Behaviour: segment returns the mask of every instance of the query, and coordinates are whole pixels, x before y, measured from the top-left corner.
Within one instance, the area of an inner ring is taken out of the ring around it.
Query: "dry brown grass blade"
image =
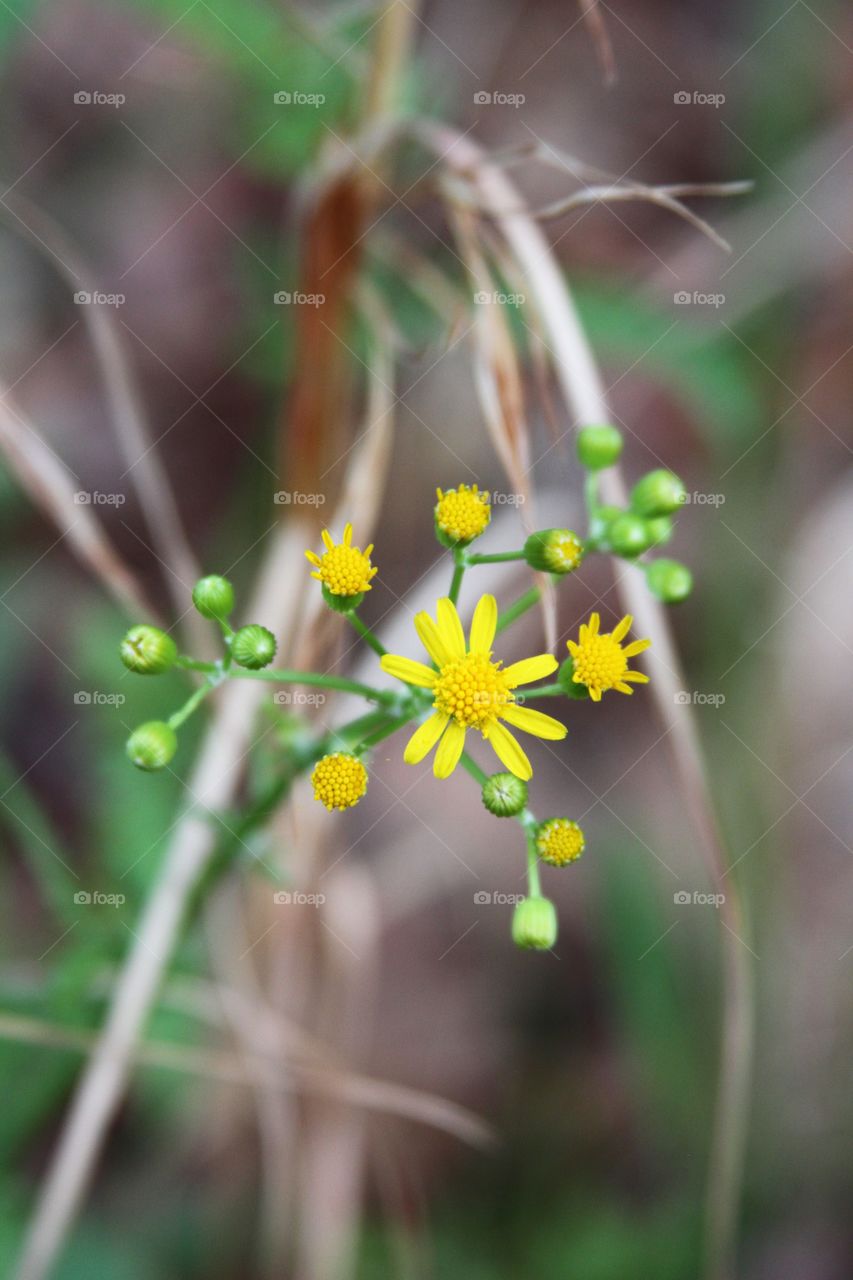
[[[617,587],[627,612],[635,615],[637,631],[653,639],[648,659],[654,675],[649,688],[668,733],[674,768],[697,834],[710,879],[722,896],[720,910],[724,1005],[715,1125],[708,1179],[706,1271],[709,1280],[722,1280],[733,1275],[737,1210],[740,1198],[751,1072],[754,1019],[753,983],[748,948],[743,940],[745,911],[736,879],[727,875],[729,864],[705,770],[702,749],[692,708],[678,696],[685,683],[664,609],[648,592],[641,569],[635,568],[621,576]],[[537,222],[522,213],[504,214],[504,208],[523,208],[522,196],[508,178],[472,141],[445,127],[421,124],[417,130],[440,155],[476,178],[484,206],[493,208],[495,219],[524,272],[547,328],[555,371],[568,408],[579,426],[613,420],[600,375],[564,277]],[[602,493],[606,502],[622,504],[626,496],[618,466],[606,473]]]
[[[381,1079],[327,1066],[281,1059],[277,1056],[256,1054],[249,1059],[231,1052],[148,1040],[136,1044],[132,1058],[139,1065],[170,1070],[252,1088],[260,1072],[268,1083],[272,1068],[277,1091],[297,1092],[428,1125],[477,1148],[487,1149],[495,1145],[496,1133],[486,1121],[467,1109],[440,1096]],[[0,1013],[0,1038],[91,1055],[96,1047],[97,1034],[20,1015]]]
[[[209,629],[198,615],[186,609],[186,593],[201,572],[187,539],[168,475],[149,432],[145,412],[125,351],[122,337],[109,307],[91,305],[79,307],[109,399],[112,423],[134,487],[138,495],[155,548],[165,571],[166,583],[182,626],[198,654],[209,650]],[[33,203],[16,194],[8,194],[0,203],[0,209],[12,215],[15,225],[40,254],[52,262],[71,289],[95,293],[98,282],[73,241],[56,222]]]
[[[157,611],[145,595],[134,574],[111,544],[92,506],[75,502],[75,495],[79,490],[79,482],[28,421],[9,404],[7,394],[0,385],[0,444],[12,470],[33,501],[57,527],[74,553],[93,573],[109,593],[133,619],[144,617],[157,621]]]
[[[605,84],[608,88],[613,85],[617,78],[617,69],[614,53],[608,32],[598,4],[598,0],[578,0],[584,20],[592,38],[601,66]]]

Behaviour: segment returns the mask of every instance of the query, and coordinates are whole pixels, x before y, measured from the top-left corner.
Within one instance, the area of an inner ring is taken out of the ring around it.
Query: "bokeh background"
[[[697,1277],[721,1019],[721,929],[715,907],[674,898],[709,891],[663,727],[642,695],[574,707],[565,756],[540,751],[537,808],[581,819],[588,849],[579,865],[545,877],[562,919],[557,955],[523,956],[509,945],[509,907],[475,897],[520,892],[518,833],[486,822],[469,777],[442,784],[403,768],[397,738],[382,747],[367,802],[320,833],[306,796],[271,828],[260,849],[290,883],[328,894],[324,908],[275,912],[271,884],[245,851],[190,919],[147,1034],[184,1055],[180,1065],[140,1061],[57,1277],[244,1279],[254,1276],[645,1279]],[[737,1273],[752,1280],[843,1280],[851,1274],[851,757],[851,391],[853,387],[853,12],[841,3],[598,4],[617,74],[608,78],[595,32],[572,5],[515,0],[440,0],[420,8],[402,83],[407,112],[443,118],[495,153],[518,147],[513,172],[534,209],[557,202],[573,185],[531,153],[549,144],[615,176],[651,183],[751,181],[748,193],[689,202],[732,245],[729,253],[653,203],[581,206],[544,223],[576,296],[626,438],[628,478],[664,462],[682,475],[692,499],[679,518],[672,552],[695,569],[695,594],[672,614],[728,850],[749,911],[743,938],[756,986],[757,1024]],[[0,277],[0,377],[23,444],[37,436],[67,466],[144,595],[169,618],[176,610],[96,357],[88,314],[96,305],[122,347],[195,555],[207,570],[229,571],[244,599],[291,484],[288,394],[298,373],[299,305],[275,300],[301,287],[300,253],[314,184],[345,152],[369,88],[377,7],[228,0],[15,0],[0,4]],[[128,618],[78,558],[12,464],[0,461],[3,693],[0,799],[2,1274],[11,1273],[85,1051],[160,866],[202,723],[184,733],[173,773],[137,775],[122,753],[128,729],[184,696],[178,677],[150,683],[125,677],[115,650]],[[393,458],[375,535],[380,575],[365,616],[405,647],[411,611],[445,589],[429,515],[435,486],[475,480],[501,494],[510,489],[483,424],[466,333],[471,296],[422,159],[402,159],[379,200],[360,269],[398,342]],[[256,968],[295,1036],[322,1043],[346,1069],[443,1096],[484,1116],[499,1138],[486,1152],[416,1121],[317,1097],[283,1061],[284,1092],[272,1110],[204,1066],[234,1035],[219,996],[248,958],[228,927],[237,910]],[[533,489],[546,523],[581,524],[581,494],[567,418],[531,350],[525,360]],[[592,560],[559,594],[560,643],[593,608],[618,618],[612,565]],[[505,503],[484,550],[517,538],[523,509]],[[76,903],[79,891],[124,895],[119,907]],[[101,303],[75,302],[81,262]],[[532,614],[512,644],[538,644],[541,621]],[[492,578],[502,594],[524,584],[510,573]],[[354,333],[352,377],[365,353]]]

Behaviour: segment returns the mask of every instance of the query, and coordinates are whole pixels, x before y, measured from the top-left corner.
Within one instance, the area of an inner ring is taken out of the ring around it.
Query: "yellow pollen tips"
[[[650,647],[651,641],[647,639],[635,641],[623,648],[621,643],[631,626],[632,619],[629,614],[621,620],[611,633],[599,633],[600,619],[598,613],[592,613],[588,624],[581,625],[578,642],[568,641],[567,646],[572,657],[574,670],[573,681],[586,685],[593,700],[598,702],[604,692],[611,689],[627,694],[632,694],[631,683],[646,683],[649,679],[646,675],[628,669],[628,659]]]
[[[435,508],[435,519],[437,528],[448,539],[453,542],[469,542],[482,534],[490,522],[489,492],[480,491],[477,486],[460,485],[456,488],[445,491],[437,490],[437,502]]]
[[[554,866],[562,866],[580,857],[585,847],[585,841],[583,832],[577,823],[565,818],[555,818],[542,823],[539,827],[536,836],[536,848],[542,860]]]
[[[352,544],[352,525],[347,523],[341,544],[335,544],[328,531],[324,530],[322,535],[325,551],[321,557],[311,551],[306,551],[306,557],[315,567],[310,576],[322,582],[331,595],[346,597],[355,597],[371,589],[371,580],[378,570],[371,565],[370,556],[373,549],[372,544],[363,552]]]
[[[322,803],[329,810],[342,810],[354,806],[364,795],[367,789],[368,777],[365,767],[357,757],[343,753],[335,753],[321,758],[313,770],[311,779],[314,790],[314,798]]]
[[[497,719],[501,711],[513,698],[500,667],[483,654],[471,653],[442,667],[434,687],[434,705],[437,711],[453,717],[457,723],[467,728],[483,728],[489,721]]]

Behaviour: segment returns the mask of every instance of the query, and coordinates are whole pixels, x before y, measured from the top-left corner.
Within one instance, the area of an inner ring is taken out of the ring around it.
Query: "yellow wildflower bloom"
[[[324,804],[328,810],[342,810],[355,805],[364,795],[367,789],[368,777],[365,767],[357,757],[346,753],[334,753],[322,757],[315,766],[311,778],[314,790],[314,798]]]
[[[438,500],[434,509],[437,528],[450,543],[468,543],[483,533],[490,521],[489,492],[479,490],[476,484],[472,486],[462,485],[444,492],[439,487],[436,491]]]
[[[309,550],[304,553],[315,568],[310,575],[324,584],[330,594],[337,596],[354,597],[371,589],[371,581],[378,569],[372,566],[370,560],[373,544],[369,545],[364,552],[352,545],[353,528],[350,522],[345,525],[342,543],[335,544],[328,530],[323,530],[322,539],[326,549],[322,557]]]
[[[540,654],[505,667],[491,659],[498,615],[497,603],[493,595],[483,595],[474,611],[467,648],[459,614],[449,597],[437,602],[437,622],[424,611],[415,616],[415,628],[437,670],[403,656],[385,655],[380,664],[386,672],[409,684],[432,690],[434,713],[418,728],[405,747],[404,760],[410,764],[417,764],[437,745],[433,769],[436,778],[446,778],[454,771],[464,748],[467,729],[478,729],[507,769],[525,781],[533,775],[530,762],[506,724],[545,739],[558,740],[566,736],[566,727],[554,718],[516,703],[514,689],[551,674],[558,665],[552,654]]]
[[[595,611],[590,617],[589,623],[580,625],[578,642],[568,641],[567,646],[573,661],[574,668],[573,681],[586,685],[593,700],[600,701],[603,693],[611,689],[627,694],[633,694],[630,683],[647,683],[649,678],[645,674],[628,669],[628,659],[651,646],[651,639],[641,639],[622,647],[621,642],[629,630],[633,621],[632,615],[625,615],[611,633],[600,633],[600,615]]]
[[[554,818],[540,824],[536,834],[536,848],[542,860],[554,866],[561,866],[580,857],[585,847],[585,841],[583,831],[577,823],[565,818]]]

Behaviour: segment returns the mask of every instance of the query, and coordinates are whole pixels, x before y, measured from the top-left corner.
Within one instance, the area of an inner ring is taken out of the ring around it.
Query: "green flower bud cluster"
[[[562,576],[572,572],[579,567],[584,553],[583,543],[576,533],[568,529],[547,529],[531,534],[526,540],[523,547],[524,558],[529,566],[537,570]]]
[[[224,677],[231,663],[252,671],[258,671],[270,665],[276,653],[276,639],[268,629],[258,624],[251,624],[234,631],[227,620],[235,604],[233,585],[225,577],[210,575],[199,580],[193,588],[192,597],[196,609],[204,617],[218,623],[225,638],[226,656],[217,663],[204,663],[180,656],[173,638],[159,628],[143,624],[132,627],[123,638],[119,649],[121,660],[130,671],[143,675],[161,674],[176,666],[206,672],[206,679],[184,706],[167,721],[148,721],[134,730],[126,745],[127,755],[134,765],[145,771],[156,771],[166,767],[176,753],[178,742],[176,731],[203,698]]]

